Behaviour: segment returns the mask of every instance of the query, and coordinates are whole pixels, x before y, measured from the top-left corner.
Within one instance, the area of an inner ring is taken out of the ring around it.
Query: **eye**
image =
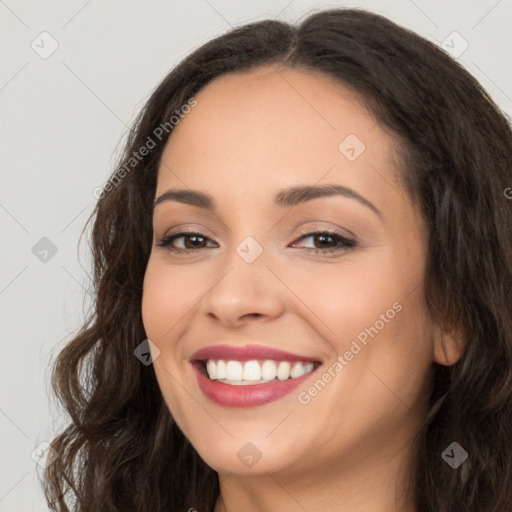
[[[348,250],[356,246],[357,245],[355,241],[347,238],[338,233],[329,231],[318,231],[307,233],[301,236],[297,241],[311,240],[314,246],[312,247],[304,247],[302,248],[308,252],[319,253],[327,253],[338,252]],[[292,247],[296,246],[297,242],[293,242]]]
[[[159,240],[156,245],[160,247],[167,247],[171,252],[182,253],[189,252],[192,250],[199,250],[207,247],[207,241],[211,241],[209,238],[200,233],[192,232],[181,232],[172,235],[166,236]],[[179,239],[181,242],[176,243]]]

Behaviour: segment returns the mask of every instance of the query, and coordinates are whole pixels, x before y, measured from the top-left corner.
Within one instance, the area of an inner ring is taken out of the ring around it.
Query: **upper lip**
[[[237,346],[222,344],[202,348],[194,353],[189,360],[194,361],[202,361],[210,359],[219,360],[235,360],[240,361],[259,360],[294,361],[315,362],[319,359],[288,352],[262,345],[255,344],[242,346]]]

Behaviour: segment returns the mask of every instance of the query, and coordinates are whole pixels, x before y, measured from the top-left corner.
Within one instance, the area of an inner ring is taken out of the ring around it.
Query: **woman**
[[[96,302],[88,322],[57,358],[52,385],[71,416],[71,424],[51,443],[59,457],[45,470],[45,492],[52,510],[108,511],[359,510],[423,512],[512,510],[512,313],[509,300],[512,268],[512,209],[505,190],[511,185],[512,133],[506,119],[477,81],[441,49],[381,16],[364,11],[338,9],[312,14],[296,27],[279,21],[256,22],[236,29],[203,45],[172,70],[151,96],[134,125],[118,168],[103,190],[94,213],[93,244]]]

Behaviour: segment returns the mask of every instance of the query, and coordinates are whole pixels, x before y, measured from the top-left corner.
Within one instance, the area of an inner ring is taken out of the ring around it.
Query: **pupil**
[[[332,243],[332,241],[333,237],[329,235],[317,235],[319,240],[320,240],[320,244],[323,245],[326,243],[326,238],[327,240],[327,244],[329,244],[329,238]]]
[[[193,243],[194,239],[197,243],[197,241],[202,239],[203,237],[198,236],[194,235],[189,235],[189,236],[185,238],[185,245],[187,248],[191,248],[198,247],[196,246],[198,245]]]

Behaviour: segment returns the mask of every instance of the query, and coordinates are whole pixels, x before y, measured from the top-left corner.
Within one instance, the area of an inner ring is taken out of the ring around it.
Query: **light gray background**
[[[457,58],[478,79],[507,114],[512,116],[512,0],[433,1],[421,0],[338,2],[324,3],[304,0],[252,1],[221,0],[161,1],[148,2],[138,1],[61,0],[48,2],[0,0],[2,69],[0,78],[1,132],[1,168],[0,211],[2,238],[0,289],[2,328],[0,419],[0,512],[47,511],[31,454],[43,441],[50,441],[64,419],[49,396],[49,362],[78,329],[89,301],[86,289],[91,271],[87,246],[78,247],[78,237],[95,203],[94,189],[102,185],[112,171],[120,141],[148,94],[177,62],[202,43],[240,23],[274,16],[292,22],[314,7],[359,6],[376,11],[440,44],[456,30],[470,46]],[[33,247],[45,236],[57,247],[57,253],[43,262],[33,252]],[[458,51],[462,49],[460,36],[446,40]],[[51,49],[52,37],[59,45],[51,56],[43,54]],[[52,36],[39,36],[46,31]]]

